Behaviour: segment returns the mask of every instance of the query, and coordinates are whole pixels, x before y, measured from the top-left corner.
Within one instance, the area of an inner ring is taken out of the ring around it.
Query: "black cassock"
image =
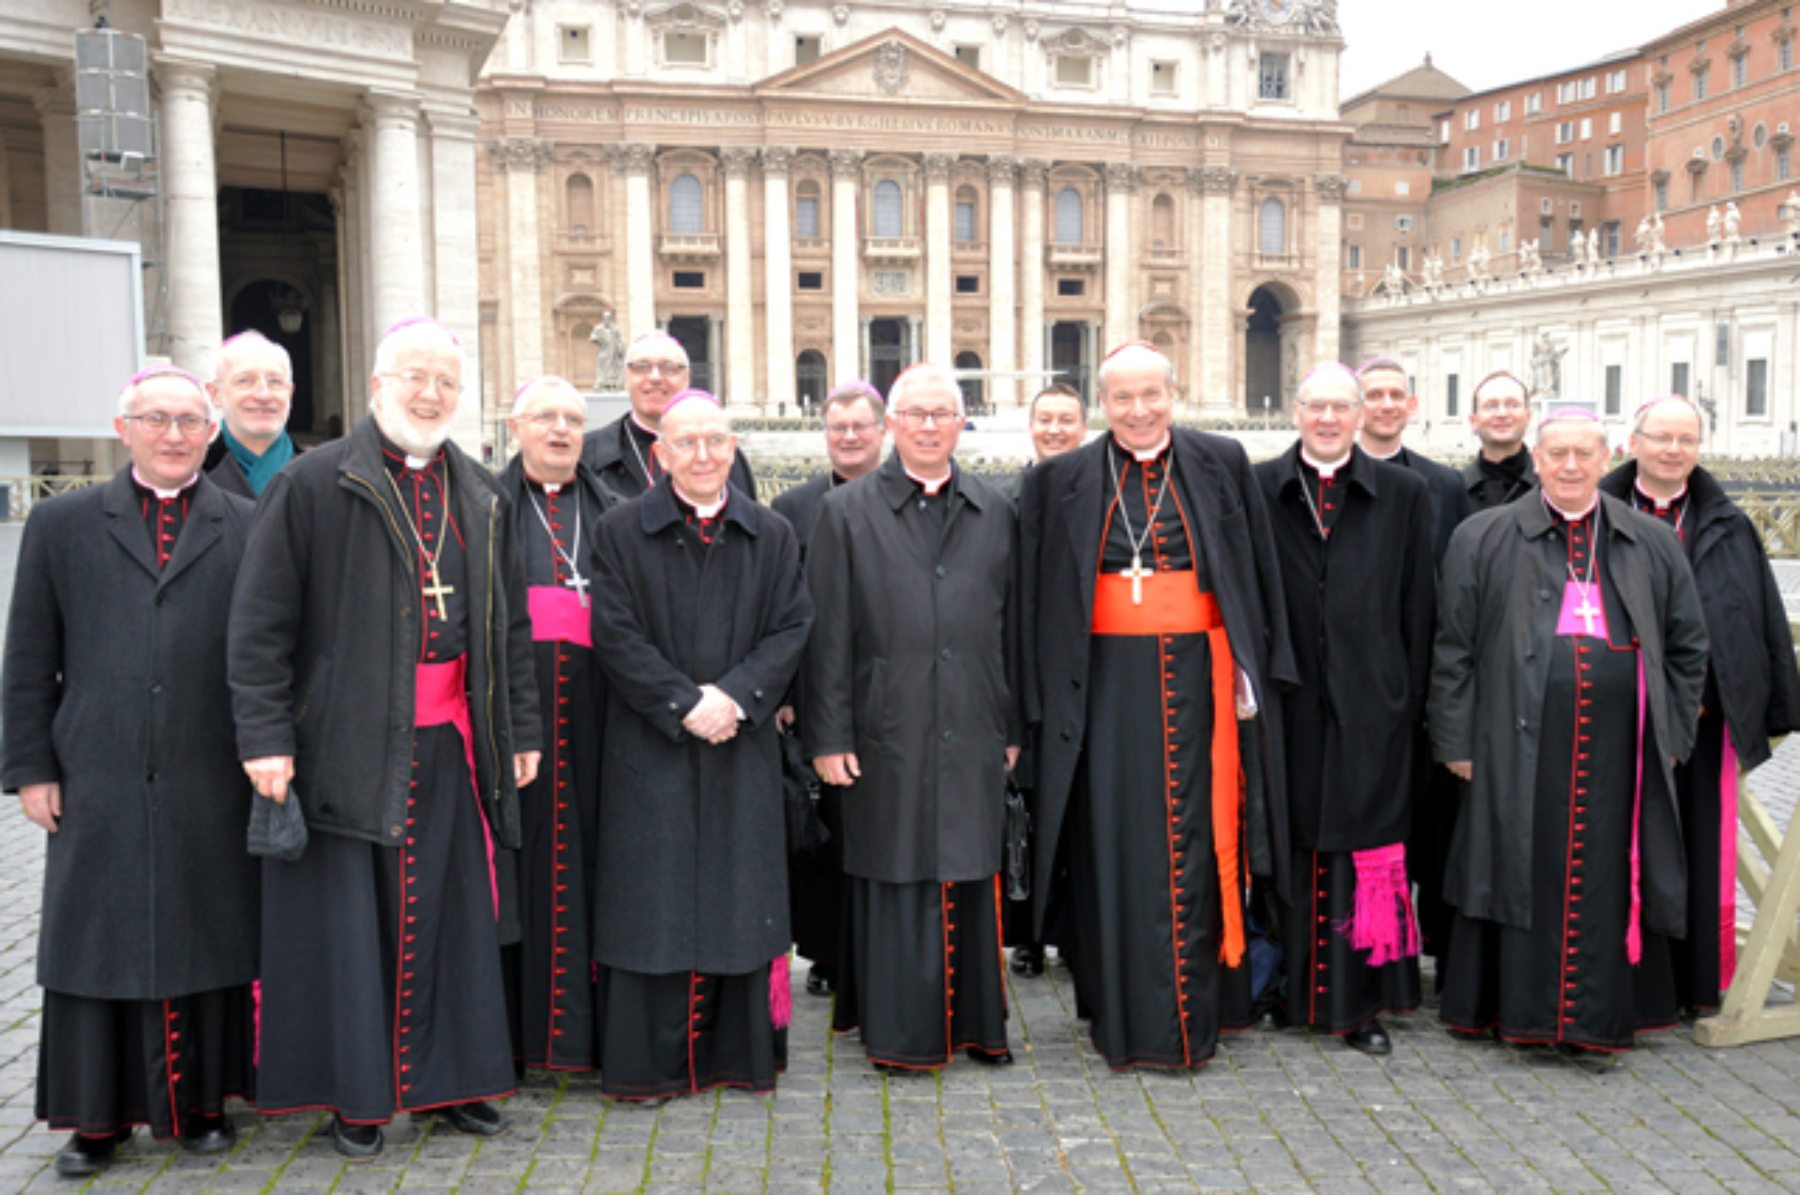
[[[1358,448],[1329,478],[1301,457],[1297,447],[1258,466],[1283,570],[1283,586],[1301,684],[1282,694],[1295,893],[1284,918],[1288,1014],[1293,1021],[1326,1033],[1352,1033],[1383,1012],[1410,1012],[1420,999],[1417,957],[1408,956],[1371,967],[1369,952],[1353,950],[1347,928],[1356,907],[1358,877],[1353,853],[1403,842],[1409,829],[1416,725],[1428,681],[1435,593],[1431,540],[1432,506],[1425,484],[1405,468],[1371,459]]]
[[[38,979],[45,989],[37,1065],[36,1115],[52,1126],[98,1137],[145,1123],[158,1138],[182,1134],[195,1116],[218,1116],[228,1095],[253,1095],[251,990],[256,946],[256,871],[243,848],[251,795],[230,741],[224,636],[232,582],[242,556],[251,507],[203,478],[166,499],[133,482],[129,467],[107,484],[39,504],[26,525],[11,610],[5,664],[5,788],[57,781],[63,794],[59,831],[47,839]]]
[[[1630,617],[1607,568],[1607,536],[1596,531],[1597,511],[1573,521],[1555,515],[1550,532],[1533,545],[1557,573],[1577,582],[1597,581],[1604,616],[1557,590],[1536,616],[1557,620],[1542,707],[1535,783],[1531,786],[1529,926],[1517,926],[1456,913],[1446,957],[1440,1014],[1451,1028],[1465,1032],[1497,1031],[1505,1040],[1615,1050],[1631,1048],[1634,1032],[1671,1026],[1678,1016],[1666,937],[1642,925],[1642,958],[1636,965],[1627,956],[1627,934],[1633,896],[1632,858],[1644,811],[1664,805],[1658,749],[1641,698],[1638,643]]]
[[[597,571],[599,517],[613,504],[584,465],[567,485],[546,486],[525,476],[522,457],[515,457],[501,478],[509,500],[515,542],[521,546],[533,620],[533,651],[545,745],[537,779],[520,793],[521,850],[499,856],[502,892],[516,891],[520,941],[504,948],[514,1055],[527,1065],[584,1071],[598,1065],[593,983],[592,918],[606,681],[593,651],[591,581]]]
[[[265,861],[264,937],[282,948],[263,952],[259,1109],[269,1113],[334,1108],[347,1123],[385,1123],[396,1114],[509,1095],[514,1084],[499,943],[499,893],[493,869],[494,841],[474,784],[465,673],[467,653],[483,649],[470,625],[469,587],[483,581],[483,570],[465,551],[465,530],[446,506],[444,453],[417,470],[383,438],[385,498],[406,512],[399,533],[424,541],[412,547],[420,610],[412,768],[402,844],[391,848],[335,833],[313,832],[303,858],[293,863]],[[447,593],[434,593],[432,559]],[[389,595],[373,593],[369,605],[379,611]]]

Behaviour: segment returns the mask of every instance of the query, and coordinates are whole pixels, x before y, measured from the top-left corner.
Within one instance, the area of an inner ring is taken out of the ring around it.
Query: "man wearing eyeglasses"
[[[1482,378],[1472,390],[1470,423],[1479,441],[1479,453],[1462,472],[1469,500],[1475,512],[1510,503],[1535,489],[1538,483],[1532,455],[1525,442],[1532,421],[1527,385],[1514,375],[1501,369]]]
[[[1686,936],[1673,944],[1677,991],[1683,1007],[1695,1014],[1717,1008],[1736,966],[1736,780],[1739,768],[1753,769],[1770,758],[1769,740],[1800,728],[1800,679],[1783,602],[1758,531],[1710,472],[1698,463],[1704,427],[1700,412],[1686,396],[1672,395],[1647,401],[1637,410],[1629,443],[1631,458],[1601,481],[1600,489],[1673,528],[1692,568],[1712,647],[1694,752],[1674,773],[1688,868]]]
[[[674,395],[690,387],[689,355],[677,339],[659,329],[637,336],[625,350],[625,385],[631,409],[617,420],[585,434],[582,460],[611,494],[621,501],[645,494],[661,475],[661,466],[654,452],[662,410]],[[731,484],[752,501],[756,500],[754,478],[745,456],[736,452],[731,465]]]
[[[771,508],[788,520],[797,532],[803,565],[806,545],[826,494],[875,470],[880,465],[886,437],[886,403],[871,384],[859,380],[839,385],[828,394],[821,408],[830,469],[772,499]],[[831,838],[808,857],[792,859],[789,878],[791,915],[797,953],[811,962],[805,990],[816,997],[830,995],[835,982],[843,927],[843,908],[846,898],[842,870],[841,788],[821,782],[816,812]],[[798,697],[791,696],[777,716],[784,729],[793,729]]]
[[[891,389],[888,424],[896,448],[879,470],[827,494],[808,546],[807,576],[819,613],[804,665],[800,724],[807,754],[823,782],[843,788],[844,867],[850,892],[848,956],[840,960],[834,1024],[839,1031],[860,1030],[865,1054],[876,1067],[929,1070],[947,1065],[960,1050],[985,1063],[1009,1063],[1000,921],[1005,772],[1015,765],[1023,730],[1018,704],[1014,514],[1009,502],[953,461],[964,418],[961,391],[949,369],[925,363],[904,371]]]
[[[231,595],[254,507],[205,478],[200,468],[215,419],[199,379],[168,366],[146,370],[123,388],[115,427],[132,460],[107,484],[51,498],[35,506],[26,525],[13,593],[4,664],[4,788],[18,793],[25,817],[48,833],[36,975],[44,990],[39,1036],[36,1117],[74,1133],[54,1163],[61,1176],[89,1176],[107,1164],[138,1123],[199,1153],[224,1152],[235,1138],[225,1098],[252,1095],[252,980],[257,976],[257,874],[244,846],[251,796],[231,743],[225,631]]]
[[[436,320],[415,317],[390,327],[375,349],[369,415],[347,435],[292,462],[264,489],[231,612],[230,671],[239,753],[261,801],[300,802],[310,838],[298,861],[264,860],[259,1107],[265,1114],[332,1109],[331,1141],[345,1157],[371,1157],[383,1148],[382,1125],[397,1114],[431,1110],[458,1132],[491,1137],[506,1124],[489,1100],[512,1093],[515,1081],[505,1008],[494,850],[520,847],[518,789],[534,781],[543,731],[533,670],[529,608],[511,520],[497,479],[448,439],[463,391],[463,353],[457,336]]]
[[[229,338],[219,347],[214,378],[206,384],[209,397],[223,415],[218,435],[209,448],[205,467],[214,482],[253,501],[272,478],[298,451],[286,428],[294,389],[290,356],[285,348],[252,329]]]

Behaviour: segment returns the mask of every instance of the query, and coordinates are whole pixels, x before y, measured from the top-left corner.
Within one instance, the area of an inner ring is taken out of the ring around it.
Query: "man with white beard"
[[[369,1157],[383,1148],[381,1125],[398,1113],[434,1110],[457,1131],[488,1137],[505,1128],[489,1099],[510,1094],[514,1081],[498,940],[494,848],[520,846],[518,790],[535,779],[541,736],[524,579],[497,480],[447,439],[462,390],[463,352],[454,334],[433,319],[412,319],[391,327],[376,349],[368,417],[346,437],[300,458],[273,478],[261,496],[231,609],[229,668],[239,753],[260,800],[300,803],[310,838],[297,862],[264,861],[259,1106],[264,1113],[333,1109],[332,1144],[347,1157]]]

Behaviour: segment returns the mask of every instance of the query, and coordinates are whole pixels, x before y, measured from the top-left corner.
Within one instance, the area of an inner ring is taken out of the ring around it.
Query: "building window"
[[[1792,38],[1781,40],[1778,44],[1778,70],[1785,72],[1793,67]]]
[[[822,38],[816,35],[797,35],[795,39],[795,66],[801,66],[809,64],[818,60],[822,52]]]
[[[969,44],[961,44],[954,47],[954,56],[959,62],[973,70],[980,70],[980,46]]]
[[[1260,55],[1258,96],[1263,100],[1286,100],[1290,98],[1288,75],[1288,60],[1288,54],[1264,53]]]
[[[1764,418],[1768,416],[1767,384],[1768,361],[1764,358],[1751,358],[1746,360],[1745,387],[1746,402],[1745,413],[1747,417]]]
[[[1406,215],[1395,216],[1395,227],[1397,231],[1404,232],[1409,232],[1413,230],[1414,226],[1414,217]]]
[[[1732,59],[1732,86],[1739,89],[1747,84],[1747,68],[1748,54],[1743,54]]]
[[[964,186],[959,188],[956,194],[954,209],[954,238],[958,244],[969,244],[977,241],[976,230],[977,197],[973,187]]]
[[[1790,175],[1790,149],[1785,144],[1775,150],[1774,176],[1777,181],[1786,181]]]
[[[1542,109],[1542,93],[1533,92],[1524,98],[1524,111],[1527,116],[1539,114]]]
[[[891,179],[884,179],[877,182],[873,192],[873,235],[882,238],[896,238],[903,235],[902,193],[899,183]]]
[[[1622,414],[1622,366],[1618,364],[1607,364],[1604,371],[1604,413],[1609,416],[1617,416]]]
[[[663,35],[662,41],[664,62],[670,65],[707,65],[709,61],[710,39],[706,33],[680,30],[668,30]]]
[[[675,234],[699,234],[705,231],[704,221],[703,188],[698,179],[691,173],[684,173],[674,178],[669,191],[669,230]]]
[[[1693,72],[1693,99],[1697,102],[1705,99],[1708,91],[1708,84],[1709,68],[1703,67]]]
[[[1609,115],[1608,130],[1609,134],[1617,135],[1622,131],[1622,113],[1615,111]]]
[[[1479,146],[1464,146],[1463,154],[1462,171],[1467,172],[1474,171],[1480,168]]]
[[[1622,69],[1607,74],[1606,88],[1607,94],[1616,94],[1624,91],[1627,86],[1627,71]]]
[[[1173,249],[1177,245],[1174,233],[1175,221],[1175,212],[1173,198],[1165,193],[1158,193],[1152,202],[1151,219],[1151,247],[1156,250]]]
[[[1462,241],[1460,237],[1452,237],[1450,244],[1450,255],[1453,262],[1460,261],[1462,257]]]
[[[1494,117],[1496,124],[1511,120],[1511,100],[1497,102],[1494,107]]]
[[[1671,104],[1671,87],[1668,81],[1660,81],[1655,84],[1655,106],[1658,114],[1668,113]]]
[[[1450,139],[1450,121],[1447,119],[1440,121],[1439,138],[1441,144],[1447,144]]]
[[[1589,140],[1592,135],[1592,119],[1588,117],[1583,117],[1580,122],[1580,139],[1584,141]]]
[[[1621,143],[1607,146],[1604,153],[1604,173],[1608,175],[1617,175],[1623,171],[1624,157],[1624,147]]]
[[[1456,417],[1459,413],[1459,375],[1453,372],[1446,375],[1446,403],[1445,412],[1447,417]]]
[[[1656,211],[1666,211],[1669,205],[1668,184],[1667,179],[1656,179],[1653,184],[1654,207]]]
[[[1084,280],[1077,278],[1059,278],[1057,282],[1057,296],[1062,297],[1081,297],[1084,293]]]
[[[1559,106],[1573,101],[1577,94],[1575,84],[1571,82],[1564,82],[1557,85],[1556,101]]]
[[[1729,189],[1733,192],[1741,192],[1744,188],[1744,181],[1743,160],[1739,158],[1732,161],[1729,165]]]
[[[1080,245],[1083,239],[1083,203],[1081,193],[1073,186],[1064,186],[1057,194],[1055,202],[1054,237],[1055,243],[1065,245]]]
[[[1752,144],[1755,149],[1760,150],[1764,148],[1767,142],[1767,129],[1765,124],[1758,122],[1754,128],[1752,135]]]
[[[1506,160],[1509,156],[1510,147],[1508,139],[1500,139],[1495,142],[1493,148],[1493,157],[1496,162],[1501,162]]]
[[[1480,111],[1476,108],[1470,108],[1464,112],[1463,126],[1465,131],[1477,131],[1480,127]]]
[[[1560,145],[1570,143],[1574,138],[1574,124],[1571,120],[1557,123],[1555,134],[1555,142]]]
[[[1602,241],[1603,247],[1603,254],[1609,258],[1618,256],[1621,246],[1622,225],[1620,221],[1609,221],[1601,226],[1603,235]]]
[[[979,275],[956,275],[955,280],[955,293],[960,294],[980,294]]]
[[[1093,87],[1093,58],[1069,55],[1056,55],[1055,81],[1058,85],[1069,87]]]
[[[1169,61],[1157,61],[1151,63],[1150,94],[1154,96],[1173,97],[1176,93],[1177,63]]]
[[[674,271],[672,277],[672,286],[677,289],[703,290],[706,286],[706,276],[704,272],[696,271]]]
[[[1573,155],[1569,153],[1562,153],[1555,156],[1555,167],[1568,177],[1573,178]]]
[[[1689,389],[1689,362],[1674,362],[1671,367],[1671,378],[1670,389],[1672,394],[1691,397],[1691,393]]]
[[[1555,251],[1554,240],[1554,223],[1550,217],[1542,217],[1539,223],[1538,245],[1540,253],[1551,253]]]
[[[1403,271],[1410,271],[1410,246],[1397,246],[1395,250],[1395,264]]]
[[[823,273],[819,271],[802,271],[797,273],[796,289],[802,291],[818,292],[823,290]]]
[[[566,64],[585,64],[591,62],[590,33],[588,26],[566,26],[559,28],[558,46],[559,50],[559,61]]]
[[[1350,243],[1347,247],[1347,268],[1354,270],[1361,269],[1362,265],[1362,246],[1358,243]]]
[[[1279,198],[1267,197],[1260,203],[1258,211],[1258,252],[1266,256],[1279,256],[1285,252],[1285,206]]]
[[[565,225],[572,234],[584,235],[590,232],[594,223],[594,190],[592,182],[587,175],[578,173],[570,176],[565,185]]]
[[[815,239],[821,237],[821,204],[818,185],[809,179],[800,183],[797,191],[795,215],[795,235],[800,238]]]
[[[1394,182],[1394,195],[1400,197],[1405,197],[1410,195],[1410,180],[1400,179]]]

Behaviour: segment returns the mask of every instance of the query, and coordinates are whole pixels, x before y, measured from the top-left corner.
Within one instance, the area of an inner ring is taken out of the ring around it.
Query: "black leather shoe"
[[[110,1135],[95,1137],[73,1134],[63,1150],[56,1156],[54,1167],[59,1175],[67,1177],[89,1177],[102,1171],[113,1159],[117,1146],[130,1139],[133,1130],[125,1129]]]
[[[182,1147],[189,1152],[204,1155],[224,1153],[231,1149],[237,1138],[235,1126],[229,1116],[222,1115],[194,1117],[186,1127],[181,1140]]]
[[[1368,1055],[1377,1057],[1390,1055],[1392,1051],[1392,1042],[1379,1020],[1371,1020],[1359,1029],[1344,1036],[1343,1040],[1347,1046]]]
[[[1041,947],[1022,945],[1013,949],[1010,965],[1012,972],[1021,976],[1041,976],[1044,972],[1044,954]]]
[[[1256,1016],[1255,1021],[1256,1027],[1265,1031],[1278,1031],[1289,1027],[1290,1023],[1284,1009],[1277,1005],[1272,1005],[1262,1009]]]
[[[830,996],[834,990],[833,978],[828,974],[821,974],[816,967],[809,972],[805,984],[805,990],[810,995],[821,997]]]
[[[474,1101],[449,1105],[438,1110],[439,1116],[461,1133],[486,1137],[495,1136],[505,1131],[507,1124],[501,1113],[490,1104],[482,1101]]]
[[[989,1053],[972,1046],[965,1048],[965,1054],[971,1060],[984,1065],[995,1066],[1005,1066],[1014,1064],[1014,1057],[1009,1049],[998,1053]]]
[[[352,1159],[366,1159],[374,1157],[382,1152],[384,1145],[384,1137],[381,1126],[346,1123],[340,1116],[334,1115],[331,1127],[331,1139],[333,1146],[340,1155]]]

